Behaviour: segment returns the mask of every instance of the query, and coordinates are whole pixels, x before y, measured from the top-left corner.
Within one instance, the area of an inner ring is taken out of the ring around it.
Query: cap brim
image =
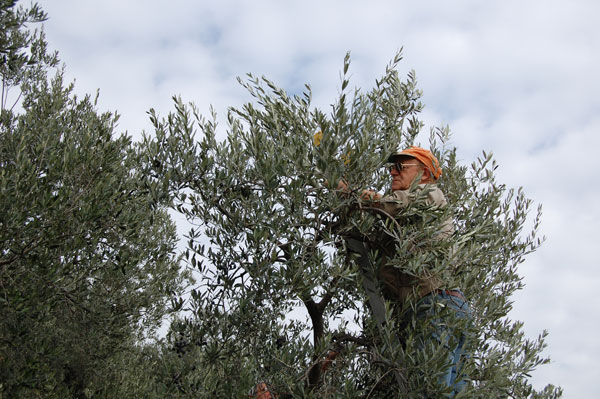
[[[395,163],[400,160],[408,158],[412,158],[415,159],[416,157],[412,156],[414,155],[399,153],[395,153],[397,154],[393,154],[388,157],[388,163]]]

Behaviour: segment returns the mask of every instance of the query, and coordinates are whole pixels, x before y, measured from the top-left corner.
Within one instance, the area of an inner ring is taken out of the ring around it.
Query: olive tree
[[[485,154],[472,165],[461,165],[449,141],[449,128],[432,128],[428,145],[440,160],[444,172],[440,185],[450,204],[445,210],[411,209],[399,216],[421,221],[406,229],[361,198],[362,189],[386,190],[390,179],[384,163],[392,152],[416,143],[424,126],[419,117],[422,106],[414,72],[402,80],[396,70],[402,56],[398,53],[370,91],[351,90],[348,78],[349,56],[344,62],[340,94],[328,113],[311,105],[311,88],[292,96],[267,79],[250,76],[240,81],[255,100],[228,112],[225,138],[219,138],[215,113],[206,118],[193,105],[174,98],[175,109],[165,119],[150,111],[156,135],[145,138],[146,174],[153,179],[162,195],[171,197],[175,209],[185,215],[193,226],[187,236],[186,259],[199,275],[199,285],[192,292],[187,315],[172,325],[168,340],[178,357],[174,381],[181,397],[236,397],[248,392],[262,380],[282,397],[404,397],[442,396],[450,391],[436,384],[438,374],[446,367],[443,345],[422,346],[417,338],[426,333],[427,322],[409,327],[402,344],[395,338],[403,327],[394,315],[399,305],[387,302],[387,322],[379,329],[371,314],[361,282],[364,276],[347,242],[352,237],[375,243],[381,234],[392,237],[397,252],[389,262],[407,274],[436,273],[451,287],[461,287],[472,306],[473,322],[448,321],[468,336],[469,357],[460,376],[470,381],[460,398],[512,397],[555,398],[562,392],[550,385],[537,393],[529,382],[529,373],[543,362],[544,334],[531,341],[524,336],[521,323],[508,319],[512,294],[523,286],[517,269],[527,255],[542,243],[536,234],[541,210],[533,215],[532,231],[523,231],[532,204],[520,190],[509,189],[495,180],[493,156]],[[431,245],[436,227],[445,217],[452,217],[456,229],[451,239]],[[335,188],[341,179],[348,183],[348,192],[341,193]],[[370,256],[375,268],[381,267],[375,246]],[[302,308],[309,317],[293,317]],[[426,250],[414,250],[422,243],[429,243]]]
[[[43,32],[30,30],[28,23],[41,21],[46,17],[35,4],[28,9],[18,8],[14,1],[1,1],[0,6],[0,46],[3,93],[0,120],[0,323],[0,397],[87,397],[102,394],[107,376],[114,371],[111,359],[135,352],[136,347],[154,334],[167,310],[170,294],[180,292],[185,275],[180,273],[175,254],[176,237],[175,227],[160,201],[152,196],[152,186],[139,172],[139,153],[128,136],[115,134],[116,115],[99,112],[93,97],[78,98],[72,93],[73,87],[64,83],[61,70],[55,71],[56,55],[48,55]],[[19,92],[17,106],[5,102],[8,89]]]

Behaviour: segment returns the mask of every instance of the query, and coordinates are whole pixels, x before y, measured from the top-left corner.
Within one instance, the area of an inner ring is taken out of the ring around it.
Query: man
[[[461,362],[466,355],[463,351],[464,343],[464,336],[455,332],[448,322],[447,317],[470,318],[468,306],[462,293],[455,287],[448,287],[442,276],[424,267],[418,272],[406,272],[405,265],[392,262],[398,247],[398,235],[383,234],[376,241],[381,254],[379,276],[384,297],[393,303],[399,318],[399,324],[404,327],[400,335],[406,338],[408,326],[418,325],[417,320],[426,321],[419,326],[429,327],[418,341],[418,345],[422,350],[432,338],[448,348],[447,368],[440,378],[440,382],[447,387],[452,387],[451,398],[465,387],[465,380],[456,381]],[[429,214],[443,214],[443,210],[446,206],[446,198],[436,183],[442,173],[438,160],[431,152],[419,147],[410,147],[389,157],[391,181],[391,194],[382,197],[379,193],[369,190],[364,190],[361,196],[370,206],[378,209],[385,219],[394,219],[394,224],[400,229],[425,230],[430,227],[426,225],[422,215]],[[427,234],[419,233],[412,235],[428,242],[413,242],[408,247],[408,252],[427,251],[441,241],[450,237],[454,229],[451,217],[447,216],[442,220],[435,221],[436,230]],[[347,185],[341,181],[337,188],[347,192]]]

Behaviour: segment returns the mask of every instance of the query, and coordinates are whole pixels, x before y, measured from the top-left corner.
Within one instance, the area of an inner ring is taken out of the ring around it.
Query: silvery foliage
[[[495,180],[496,163],[490,154],[484,154],[470,166],[460,164],[447,127],[431,129],[429,145],[440,160],[444,171],[440,184],[450,203],[445,210],[413,208],[400,216],[421,222],[404,228],[359,198],[364,187],[383,192],[389,184],[389,174],[383,167],[389,154],[414,143],[424,127],[418,116],[423,107],[413,70],[403,81],[396,70],[402,56],[398,53],[370,92],[349,89],[349,55],[344,60],[340,94],[328,113],[311,105],[311,87],[291,96],[268,79],[251,76],[239,80],[254,100],[227,113],[226,136],[218,136],[215,112],[205,119],[194,106],[174,97],[175,110],[164,119],[149,111],[156,134],[143,140],[147,150],[146,173],[157,181],[155,197],[169,197],[174,207],[193,225],[186,237],[188,246],[184,257],[200,278],[188,304],[178,303],[189,311],[173,324],[168,339],[179,354],[177,384],[182,395],[235,397],[247,392],[260,381],[266,381],[275,391],[301,397],[389,397],[390,392],[400,392],[401,397],[437,396],[448,391],[437,385],[438,375],[446,366],[445,348],[431,340],[424,348],[418,337],[430,335],[431,319],[411,326],[404,345],[397,345],[397,309],[389,304],[385,330],[377,330],[366,302],[356,258],[347,251],[346,240],[352,235],[374,241],[381,233],[393,238],[397,255],[389,261],[409,274],[437,273],[451,287],[460,287],[469,299],[474,316],[471,325],[449,317],[450,327],[467,335],[470,356],[460,376],[470,381],[461,398],[515,397],[554,398],[562,393],[551,385],[537,393],[528,381],[531,371],[548,360],[541,356],[545,334],[531,341],[524,336],[521,323],[508,319],[512,294],[523,286],[517,270],[526,255],[542,244],[537,235],[541,211],[528,218],[532,203],[520,190],[509,189]],[[451,239],[441,243],[431,238],[444,217],[453,217],[457,229]],[[323,373],[321,367],[330,349],[338,353],[335,364]],[[349,184],[349,195],[335,190],[341,178]],[[400,371],[403,381],[400,385],[391,377],[394,370]],[[376,268],[380,256],[371,253]],[[295,316],[300,308],[309,316]]]

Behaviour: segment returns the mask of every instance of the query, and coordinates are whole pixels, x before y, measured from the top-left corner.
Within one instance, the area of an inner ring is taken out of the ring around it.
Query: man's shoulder
[[[398,202],[406,204],[416,201],[422,201],[430,205],[445,206],[447,201],[444,194],[437,184],[419,184],[412,190],[397,190],[387,195],[382,199],[383,201]]]
[[[446,198],[443,192],[437,184],[419,184],[418,189],[425,192],[427,196],[427,201],[429,205],[445,206],[447,203]]]

